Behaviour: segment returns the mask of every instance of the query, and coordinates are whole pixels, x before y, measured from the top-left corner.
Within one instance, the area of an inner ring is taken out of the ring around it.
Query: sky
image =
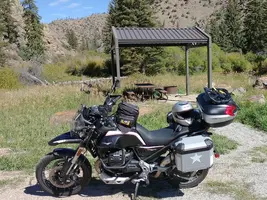
[[[42,18],[42,22],[47,23],[57,19],[65,18],[69,17],[74,18],[79,18],[88,16],[95,13],[102,13],[107,12],[109,1],[110,0],[36,0],[36,3],[39,9],[39,14]]]

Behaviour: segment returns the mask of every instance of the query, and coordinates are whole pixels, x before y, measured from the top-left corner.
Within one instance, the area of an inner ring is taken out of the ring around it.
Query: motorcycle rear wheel
[[[80,193],[83,188],[88,185],[91,179],[92,172],[90,162],[79,162],[80,164],[71,176],[66,181],[62,181],[60,176],[60,172],[65,162],[69,162],[72,157],[64,157],[58,156],[51,154],[53,155],[47,155],[41,159],[36,168],[36,178],[41,188],[46,192],[54,196],[60,197],[61,196],[68,196]],[[49,172],[49,166],[52,165],[52,167]],[[82,177],[81,175],[82,172]]]
[[[194,172],[196,174],[192,177],[187,179],[184,179],[182,175],[177,171],[179,170],[175,169],[169,174],[169,182],[173,187],[181,189],[188,188],[192,188],[198,186],[206,177],[208,173],[209,169],[201,170]]]

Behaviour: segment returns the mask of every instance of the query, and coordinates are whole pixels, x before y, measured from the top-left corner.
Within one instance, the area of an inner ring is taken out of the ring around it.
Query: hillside
[[[48,24],[44,24],[44,36],[47,52],[47,57],[49,60],[55,56],[65,56],[72,53],[68,47],[68,44],[66,36],[66,32],[73,29],[77,37],[79,46],[85,41],[89,49],[96,49],[99,51],[103,51],[102,42],[102,30],[105,24],[105,21],[107,14],[94,14],[85,18],[75,19],[62,19],[56,20]],[[184,27],[197,25],[203,28],[211,14],[220,8],[225,4],[226,0],[163,0],[165,1],[158,0],[154,1],[155,12],[160,24],[166,27]],[[6,52],[9,58],[9,66],[17,65],[22,62],[20,56],[20,51],[18,47],[23,45],[25,42],[23,38],[25,34],[23,18],[22,19],[23,10],[19,0],[13,0],[12,15],[16,22],[16,26],[19,36],[16,44],[12,44],[7,48]]]
[[[85,18],[77,19],[67,19],[57,20],[45,25],[44,31],[45,35],[45,41],[47,45],[48,50],[48,54],[64,55],[69,51],[65,48],[68,46],[66,35],[67,30],[74,30],[77,37],[80,46],[83,40],[90,44],[95,46],[91,48],[97,48],[101,50],[102,41],[101,40],[101,35],[103,27],[104,27],[106,14],[94,14]]]
[[[211,15],[216,11],[226,4],[226,0],[155,0],[156,15],[159,19],[161,23],[165,27],[188,27],[192,26],[197,25],[203,28],[206,23]]]
[[[159,0],[155,0],[154,6],[156,12],[156,16],[158,19],[160,24],[164,25],[164,27],[185,27],[197,25],[203,28],[211,14],[212,14],[219,9],[224,5],[226,0],[165,0],[163,1]],[[77,36],[80,44],[81,44],[83,39],[95,44],[95,45],[100,51],[102,50],[101,45],[101,34],[105,21],[106,14],[95,14],[88,17],[79,19],[67,19],[57,20],[45,26],[45,34],[47,45],[52,52],[63,56],[66,52],[66,48],[63,47],[67,45],[67,41],[65,36],[67,29],[74,29]]]

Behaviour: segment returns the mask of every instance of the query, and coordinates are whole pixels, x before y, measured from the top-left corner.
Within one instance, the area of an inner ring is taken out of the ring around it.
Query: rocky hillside
[[[156,15],[159,19],[161,23],[164,27],[189,27],[197,25],[203,28],[211,15],[223,6],[224,6],[227,0],[155,0]]]
[[[48,24],[44,24],[44,32],[48,58],[51,58],[55,55],[66,55],[72,52],[67,48],[68,46],[66,35],[67,30],[74,30],[78,39],[79,46],[84,40],[94,44],[101,52],[102,48],[102,30],[105,24],[106,14],[92,14],[94,15],[79,19],[68,19],[56,20]],[[212,13],[213,13],[224,5],[225,5],[226,0],[155,0],[153,7],[155,7],[156,15],[160,23],[165,27],[184,27],[197,25],[203,27]],[[25,33],[24,29],[24,25],[22,17],[23,10],[19,0],[14,0],[14,4],[12,10],[14,19],[16,19],[19,36],[19,44],[10,47],[9,53],[15,60],[19,61],[19,50],[15,47],[23,45],[23,37]]]
[[[48,54],[64,55],[69,52],[66,48],[68,45],[66,35],[67,30],[74,30],[79,42],[78,42],[80,46],[83,40],[92,43],[94,43],[99,50],[101,50],[102,41],[101,40],[102,29],[103,29],[105,22],[106,14],[95,14],[88,17],[79,19],[73,19],[57,20],[45,25],[44,31],[45,35],[45,39],[47,46],[48,50]]]
[[[155,0],[155,4],[153,6],[155,7],[156,15],[160,23],[165,27],[185,27],[197,25],[203,28],[211,15],[220,8],[225,5],[226,0]],[[103,27],[105,23],[106,14],[96,14],[85,18],[79,19],[57,20],[45,26],[45,34],[47,45],[51,51],[51,52],[62,55],[66,53],[66,49],[67,41],[65,36],[67,29],[74,29],[77,36],[80,44],[85,37],[87,41],[88,40],[96,42],[98,47],[101,46],[101,34]],[[99,50],[103,50],[100,47]]]

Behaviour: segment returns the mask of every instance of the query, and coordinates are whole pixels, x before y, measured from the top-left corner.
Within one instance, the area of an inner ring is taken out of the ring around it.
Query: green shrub
[[[15,73],[12,69],[5,67],[4,68],[0,68],[0,88],[3,89],[15,89],[20,87],[21,86],[19,81],[19,77],[17,73]]]
[[[239,105],[241,109],[238,114],[237,117],[237,119],[241,122],[245,124],[247,124],[253,127],[258,128],[262,130],[267,131],[267,105],[263,105],[252,103],[240,103]]]
[[[231,63],[232,67],[232,71],[237,72],[243,72],[248,71],[252,69],[252,67],[251,63],[246,60],[244,55],[243,55],[239,53],[232,53],[228,54],[228,57]]]
[[[267,58],[262,62],[261,62],[258,68],[258,70],[260,74],[266,74],[267,72]]]

